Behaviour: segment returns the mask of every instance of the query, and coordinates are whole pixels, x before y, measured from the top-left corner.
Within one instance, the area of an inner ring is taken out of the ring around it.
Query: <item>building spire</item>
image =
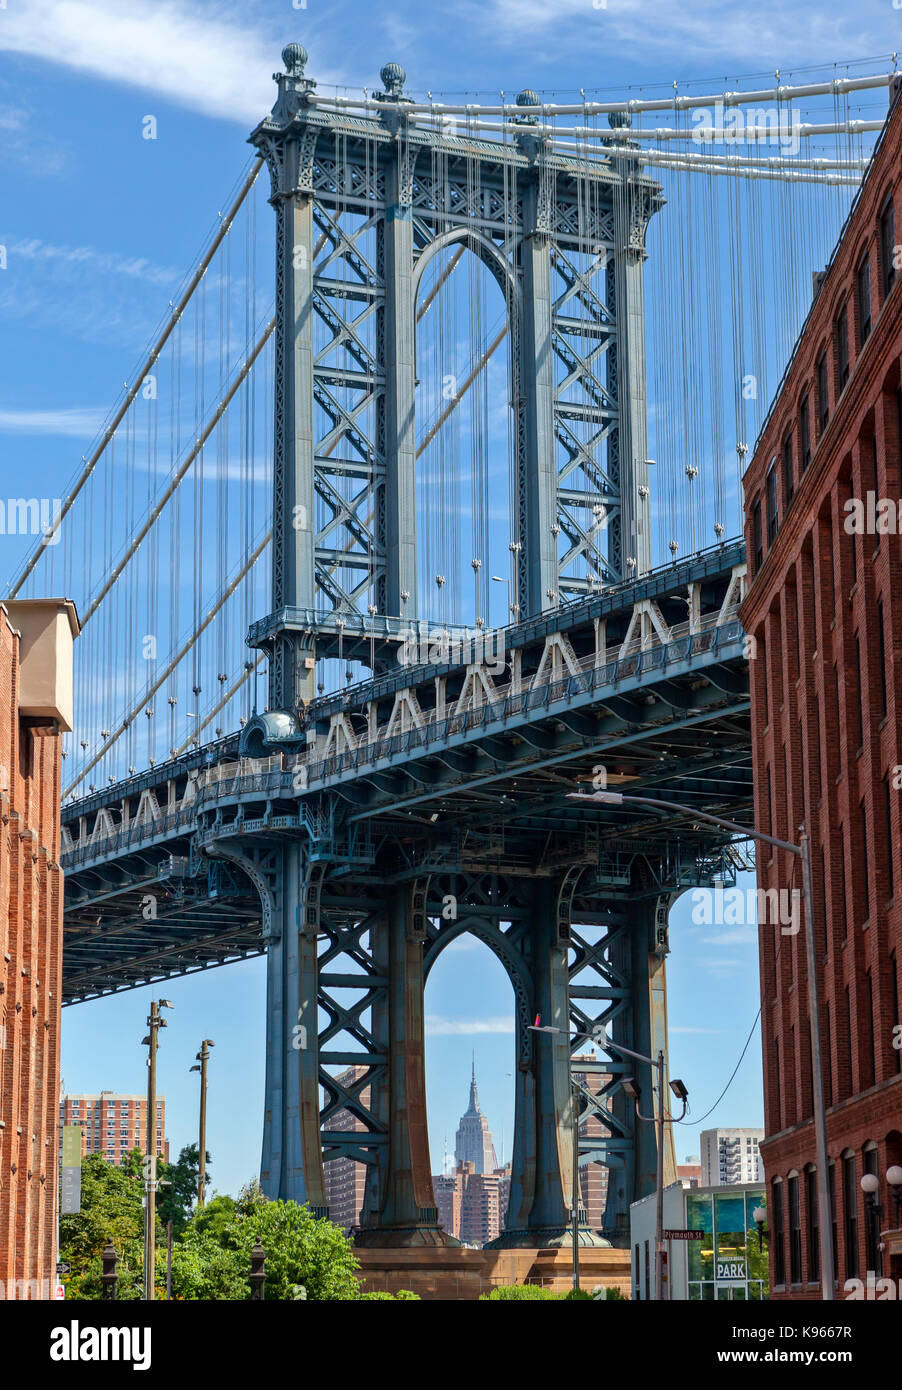
[[[466,1114],[473,1114],[477,1115],[481,1113],[478,1100],[475,1065],[475,1052],[474,1050],[472,1061],[472,1067],[470,1091],[469,1104]]]

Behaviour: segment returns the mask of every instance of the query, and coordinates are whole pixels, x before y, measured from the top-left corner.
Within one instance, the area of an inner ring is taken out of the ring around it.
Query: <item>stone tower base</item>
[[[498,1285],[537,1283],[558,1292],[567,1292],[572,1286],[572,1253],[570,1247],[492,1250],[460,1248],[355,1249],[360,1265],[357,1274],[365,1292],[411,1290],[425,1300],[475,1300]],[[631,1285],[630,1251],[611,1248],[580,1247],[580,1286],[590,1292],[599,1285],[616,1288],[628,1297]]]

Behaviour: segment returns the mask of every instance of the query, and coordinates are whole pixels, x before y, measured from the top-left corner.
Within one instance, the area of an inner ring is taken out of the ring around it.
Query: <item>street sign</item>
[[[71,1270],[71,1265],[69,1261],[61,1260],[56,1263],[56,1272],[57,1276],[62,1276],[70,1274]]]
[[[55,1301],[65,1301],[65,1287],[62,1283],[55,1286]]]
[[[677,1229],[670,1230],[666,1229],[663,1232],[663,1238],[668,1239],[694,1241],[703,1241],[708,1233],[699,1230]]]

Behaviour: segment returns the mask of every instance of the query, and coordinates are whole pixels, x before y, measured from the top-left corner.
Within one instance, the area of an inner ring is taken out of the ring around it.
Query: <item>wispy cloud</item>
[[[253,126],[272,105],[275,96],[270,74],[278,63],[278,44],[235,7],[166,1],[146,6],[123,6],[119,0],[45,0],[39,5],[15,5],[4,12],[0,35],[0,49],[38,58],[42,64],[55,63],[109,81],[146,90],[176,104]],[[292,8],[285,3],[286,17],[291,18]],[[310,29],[309,17],[304,17],[305,31]]]
[[[9,268],[14,269],[15,258],[19,258],[53,267],[60,267],[82,271],[86,269],[104,275],[122,275],[143,281],[156,286],[171,287],[181,279],[181,272],[171,267],[157,266],[144,257],[128,257],[86,246],[72,247],[51,244],[37,238],[20,239],[0,237],[6,247]]]
[[[511,1017],[504,1016],[479,1019],[449,1019],[427,1014],[425,1021],[426,1034],[430,1036],[468,1036],[478,1034],[512,1034],[514,1030],[514,1023]]]
[[[107,415],[106,409],[97,407],[75,407],[66,409],[14,410],[0,408],[0,432],[34,435],[47,435],[92,438],[97,434]]]

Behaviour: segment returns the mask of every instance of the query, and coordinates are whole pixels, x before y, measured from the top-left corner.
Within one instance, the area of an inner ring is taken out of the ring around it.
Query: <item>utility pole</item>
[[[571,1098],[573,1110],[573,1152],[572,1175],[572,1239],[573,1289],[579,1291],[580,1285],[578,1228],[579,1223],[579,1092],[575,1083],[571,1083]]]
[[[154,1301],[155,1208],[156,1178],[156,1061],[159,1028],[167,1026],[166,1020],[159,1015],[160,1008],[174,1008],[172,1002],[167,1000],[153,1001],[150,1006],[150,1014],[147,1020],[149,1031],[142,1044],[149,1047],[146,1134],[145,1173],[144,1283],[145,1287],[144,1300]]]
[[[205,1202],[206,1126],[207,1065],[209,1058],[209,1049],[215,1046],[213,1040],[204,1038],[200,1052],[195,1055],[200,1065],[191,1066],[190,1071],[200,1073],[200,1109],[199,1132],[199,1165],[197,1207],[203,1209]]]

